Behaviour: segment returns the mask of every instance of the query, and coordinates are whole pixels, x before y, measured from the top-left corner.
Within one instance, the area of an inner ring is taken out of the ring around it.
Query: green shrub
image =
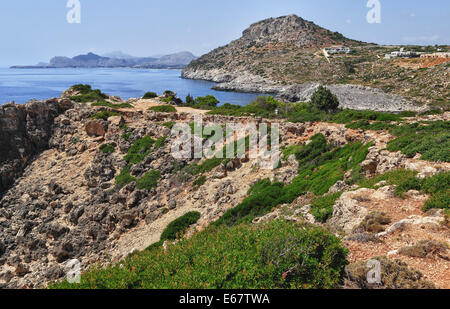
[[[255,185],[249,192],[250,195],[246,198],[237,206],[227,211],[220,219],[213,223],[215,225],[221,225],[223,224],[229,226],[237,225],[244,222],[249,223],[255,218],[263,215],[271,211],[275,207],[280,204],[279,199],[283,191],[283,183],[272,183],[268,180],[262,180]]]
[[[157,187],[158,183],[159,178],[160,180],[161,175],[159,171],[157,170],[151,170],[145,174],[140,178],[136,180],[136,184],[137,188],[141,190],[145,189],[150,190],[153,188]]]
[[[161,125],[170,129],[172,129],[175,124],[177,123],[174,122],[168,122],[164,123]]]
[[[104,153],[106,154],[110,154],[114,152],[115,150],[115,145],[111,144],[104,144],[100,146],[100,150]]]
[[[131,166],[129,165],[127,165],[127,166],[123,168],[118,176],[116,176],[115,181],[117,186],[120,187],[126,186],[128,184],[134,181],[136,181],[136,178],[130,175],[130,170]]]
[[[447,190],[450,188],[450,172],[444,172],[436,175],[432,177],[428,177],[423,180],[422,189],[425,193],[431,194]]]
[[[420,114],[421,116],[432,115],[439,115],[444,113],[444,111],[442,110],[432,109],[434,110],[431,110],[424,112]]]
[[[338,192],[338,193],[328,195],[324,195],[315,199],[312,203],[311,208],[311,213],[315,218],[318,222],[324,223],[326,222],[332,217],[333,213],[334,203],[335,205],[336,200],[340,198],[342,194],[342,192]]]
[[[100,112],[95,114],[91,116],[91,119],[102,119],[106,121],[108,120],[108,118],[115,116],[120,116],[121,114],[117,112],[109,111],[102,111]]]
[[[399,170],[393,170],[381,175],[368,179],[364,179],[357,183],[362,187],[367,188],[375,188],[375,185],[382,181],[386,181],[387,185],[397,185],[403,182],[406,182],[409,178],[414,177],[418,174],[414,171],[398,169]]]
[[[331,91],[326,88],[322,86],[319,86],[319,88],[313,94],[311,98],[311,105],[315,107],[320,110],[327,111],[327,112],[336,110],[339,106],[339,102],[336,96],[331,93]]]
[[[204,176],[201,176],[194,181],[193,186],[197,188],[198,188],[205,184],[207,180],[207,177],[203,175]]]
[[[93,91],[90,85],[85,85],[79,84],[77,85],[72,86],[72,89],[81,93],[80,95],[70,97],[71,100],[82,103],[93,102],[102,101],[108,97],[108,96],[104,94],[99,90],[98,89],[94,90]]]
[[[143,99],[150,99],[158,97],[157,93],[153,92],[146,92],[143,97]]]
[[[424,212],[433,208],[440,209],[449,209],[450,189],[450,172],[444,172],[421,180],[416,177],[417,173],[418,172],[406,170],[394,170],[373,178],[371,179],[365,179],[358,183],[361,187],[374,188],[376,184],[382,181],[386,181],[388,185],[393,185],[397,186],[394,193],[398,196],[403,196],[404,193],[410,190],[417,190],[431,195],[424,208]]]
[[[81,284],[70,284],[66,281],[51,286],[51,288],[102,289],[253,289],[313,289],[337,288],[343,278],[348,250],[344,248],[338,238],[322,228],[302,226],[284,221],[275,221],[261,226],[241,225],[226,229],[212,227],[170,246],[165,250],[159,246],[134,255],[114,266],[92,268],[81,276]]]
[[[154,149],[157,150],[163,147],[165,144],[167,138],[165,135],[164,137],[157,139],[154,144]]]
[[[200,108],[210,108],[215,107],[220,103],[215,97],[211,95],[208,95],[204,97],[198,97],[195,99],[195,103],[194,106]]]
[[[175,240],[184,236],[185,233],[190,226],[194,224],[200,219],[201,215],[199,212],[189,212],[169,224],[163,232],[161,236],[161,241],[170,240]]]
[[[163,92],[163,95],[167,97],[175,97],[176,95],[176,93],[170,90],[167,90]]]
[[[129,141],[130,138],[132,134],[131,132],[124,132],[123,134],[122,132],[121,138],[125,140],[125,141]]]
[[[287,160],[291,155],[295,155],[295,156],[299,153],[302,148],[302,146],[293,144],[295,145],[290,145],[286,147],[286,148],[282,150],[283,158],[285,160]]]
[[[126,156],[124,158],[127,162],[135,164],[137,164],[141,162],[151,153],[151,149],[153,146],[155,142],[155,140],[151,139],[150,136],[145,136],[145,137],[135,142],[128,151]]]
[[[347,170],[352,170],[361,164],[365,159],[368,153],[368,149],[373,144],[362,145],[361,143],[349,144],[340,148],[333,148],[333,146],[327,143],[325,137],[320,134],[312,137],[311,143],[302,147],[296,151],[296,157],[299,163],[299,175],[293,179],[292,183],[284,186],[282,183],[272,183],[268,180],[264,180],[257,183],[249,192],[249,196],[240,204],[234,208],[229,210],[217,221],[213,224],[220,225],[222,224],[230,226],[244,222],[250,222],[256,217],[261,216],[269,212],[275,207],[282,204],[290,204],[298,197],[308,192],[311,192],[318,196],[325,194],[338,181],[342,181]],[[327,217],[323,214],[322,218]]]
[[[155,106],[148,109],[151,111],[152,111],[160,113],[176,113],[177,111],[175,107],[168,105],[162,105],[158,106]]]
[[[172,96],[168,96],[170,97],[165,97],[161,99],[161,101],[168,104],[172,102],[174,99],[174,97]]]
[[[408,157],[410,158],[414,157],[418,153],[422,154],[421,160],[435,161],[450,162],[450,121],[437,121],[425,125],[421,125],[417,123],[398,126],[391,130],[391,133],[397,137],[397,138],[388,143],[387,150],[395,152],[400,151]]]
[[[86,94],[92,91],[92,87],[90,85],[86,84],[76,84],[78,85],[73,85],[71,88],[75,91],[80,92],[82,94]]]
[[[353,129],[372,130],[376,131],[377,130],[387,130],[391,129],[395,126],[393,125],[385,122],[377,121],[379,122],[370,123],[370,121],[366,120],[360,120],[353,122],[346,125],[346,128]]]
[[[432,195],[428,201],[426,202],[423,211],[427,211],[431,209],[445,209],[449,210],[450,208],[450,189],[446,189],[448,190],[438,192]]]
[[[422,184],[420,180],[415,176],[411,176],[405,180],[400,182],[397,186],[394,192],[396,196],[403,197],[404,193],[405,193],[411,190],[421,190]]]
[[[195,101],[192,95],[190,93],[186,96],[185,100],[185,104],[187,105],[191,105],[191,106],[195,104]]]

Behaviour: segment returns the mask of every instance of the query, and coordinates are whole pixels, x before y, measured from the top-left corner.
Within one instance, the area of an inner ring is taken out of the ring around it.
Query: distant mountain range
[[[193,60],[198,58],[189,52],[183,52],[155,57],[135,57],[119,52],[114,52],[101,56],[93,53],[89,53],[84,55],[79,55],[72,58],[59,56],[51,59],[49,63],[39,63],[38,65],[24,66],[12,66],[11,68],[20,68],[24,69],[31,68],[115,68],[126,67],[137,68],[160,69],[182,69],[188,65]]]

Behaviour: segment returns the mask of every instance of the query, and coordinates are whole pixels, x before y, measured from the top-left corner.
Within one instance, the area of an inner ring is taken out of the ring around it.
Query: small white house
[[[341,54],[343,53],[348,54],[352,51],[349,47],[339,46],[335,46],[331,47],[325,48],[325,51],[329,54]]]
[[[418,57],[419,55],[418,53],[409,51],[404,51],[403,47],[402,49],[401,47],[400,51],[395,51],[385,55],[385,59],[400,58],[409,58]]]

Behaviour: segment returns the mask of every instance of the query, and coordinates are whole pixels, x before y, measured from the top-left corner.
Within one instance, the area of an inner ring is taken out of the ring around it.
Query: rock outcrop
[[[53,122],[56,117],[72,106],[71,102],[67,100],[52,99],[45,101],[31,101],[24,105],[10,104],[5,104],[0,107],[0,146],[0,165],[0,195],[13,184],[15,179],[21,174],[24,168],[32,159],[36,155],[47,148],[53,129]]]

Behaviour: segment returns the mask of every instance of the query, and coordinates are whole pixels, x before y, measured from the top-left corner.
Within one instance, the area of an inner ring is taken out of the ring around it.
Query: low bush
[[[161,241],[170,240],[175,240],[179,238],[182,238],[189,227],[194,224],[200,219],[201,215],[199,212],[189,212],[172,222],[168,225],[161,235]]]
[[[102,111],[100,112],[95,114],[91,116],[91,119],[101,119],[107,121],[108,119],[109,118],[115,116],[120,116],[121,114],[117,112],[109,111]]]
[[[104,101],[108,96],[104,94],[99,90],[98,89],[94,90],[92,89],[90,85],[85,85],[80,84],[72,86],[72,89],[80,93],[80,95],[70,97],[70,99],[76,102],[83,103],[91,102]]]
[[[111,144],[104,144],[100,146],[100,150],[104,153],[106,154],[110,154],[114,152],[115,150],[115,145]]]
[[[131,165],[128,165],[123,168],[118,176],[116,176],[115,181],[117,186],[119,187],[123,187],[130,183],[137,180],[136,179],[136,178],[132,176],[131,177],[130,171]]]
[[[439,241],[433,240],[424,240],[419,242],[415,245],[401,248],[398,253],[402,255],[419,258],[425,258],[429,255],[435,255],[437,254],[446,256],[445,255],[449,248],[447,244]]]
[[[164,123],[161,125],[170,129],[172,129],[176,123],[174,122],[167,122],[165,123]]]
[[[448,190],[438,192],[432,195],[426,202],[423,211],[427,211],[431,209],[440,209],[449,210],[450,208],[450,189],[446,189]]]
[[[406,170],[394,170],[373,178],[371,179],[364,179],[358,183],[361,187],[374,188],[376,184],[382,181],[386,181],[387,184],[396,186],[395,193],[396,195],[401,197],[410,190],[416,190],[430,195],[430,198],[426,202],[423,210],[427,211],[431,209],[450,209],[450,172],[445,172],[437,174],[434,176],[423,179],[418,179],[416,176],[418,172]]]
[[[158,183],[159,178],[160,180],[161,175],[159,171],[157,170],[152,170],[146,173],[140,178],[136,179],[136,184],[137,188],[141,190],[145,189],[150,190],[153,188],[157,187]]]
[[[207,180],[207,177],[203,175],[204,176],[201,176],[194,181],[193,184],[194,187],[198,188],[205,184]]]
[[[334,194],[324,195],[315,199],[312,203],[311,208],[311,213],[315,218],[318,222],[324,223],[326,222],[332,217],[333,213],[333,208],[336,201],[336,200],[340,198],[343,192],[339,192]]]
[[[165,145],[167,138],[165,135],[164,137],[157,139],[154,144],[154,149],[157,150],[161,148]]]
[[[402,126],[398,126],[391,130],[391,133],[397,137],[397,138],[388,143],[387,150],[395,152],[400,151],[410,159],[418,154],[422,154],[421,160],[435,161],[450,162],[450,121],[437,121],[424,125],[418,123],[410,124],[406,124]]]
[[[381,265],[381,274],[382,286],[379,288],[390,289],[434,289],[435,287],[433,283],[425,279],[421,272],[408,268],[407,264],[399,260],[390,260],[385,257],[374,258],[379,261]],[[371,270],[366,261],[362,261],[349,265],[346,269],[347,280],[354,284],[353,288],[359,288],[363,289],[374,288],[368,283],[367,276],[368,272]]]
[[[86,94],[92,91],[92,87],[90,85],[86,84],[76,84],[78,85],[73,85],[71,88],[75,91],[76,91],[82,94]]]
[[[146,92],[143,97],[143,99],[150,99],[158,97],[157,93],[153,92]]]
[[[384,213],[375,211],[366,216],[359,226],[353,229],[352,233],[354,234],[359,233],[367,233],[376,234],[385,231],[387,225],[391,223],[391,219]]]
[[[131,147],[124,158],[127,162],[135,164],[137,164],[144,160],[146,156],[150,154],[152,148],[155,143],[155,139],[154,141],[150,136],[145,136],[145,137],[141,139],[136,141]]]
[[[152,111],[160,113],[176,113],[177,111],[175,107],[168,105],[162,105],[158,106],[155,106],[148,109],[151,111]]]
[[[322,228],[303,226],[283,221],[275,221],[261,226],[241,225],[231,228],[220,228],[210,227],[189,239],[185,239],[173,245],[169,245],[166,250],[158,246],[133,255],[114,266],[92,268],[81,276],[81,284],[70,284],[66,281],[52,285],[51,288],[64,289],[176,289],[310,289],[338,288],[344,275],[348,250],[344,248],[338,238]]]

